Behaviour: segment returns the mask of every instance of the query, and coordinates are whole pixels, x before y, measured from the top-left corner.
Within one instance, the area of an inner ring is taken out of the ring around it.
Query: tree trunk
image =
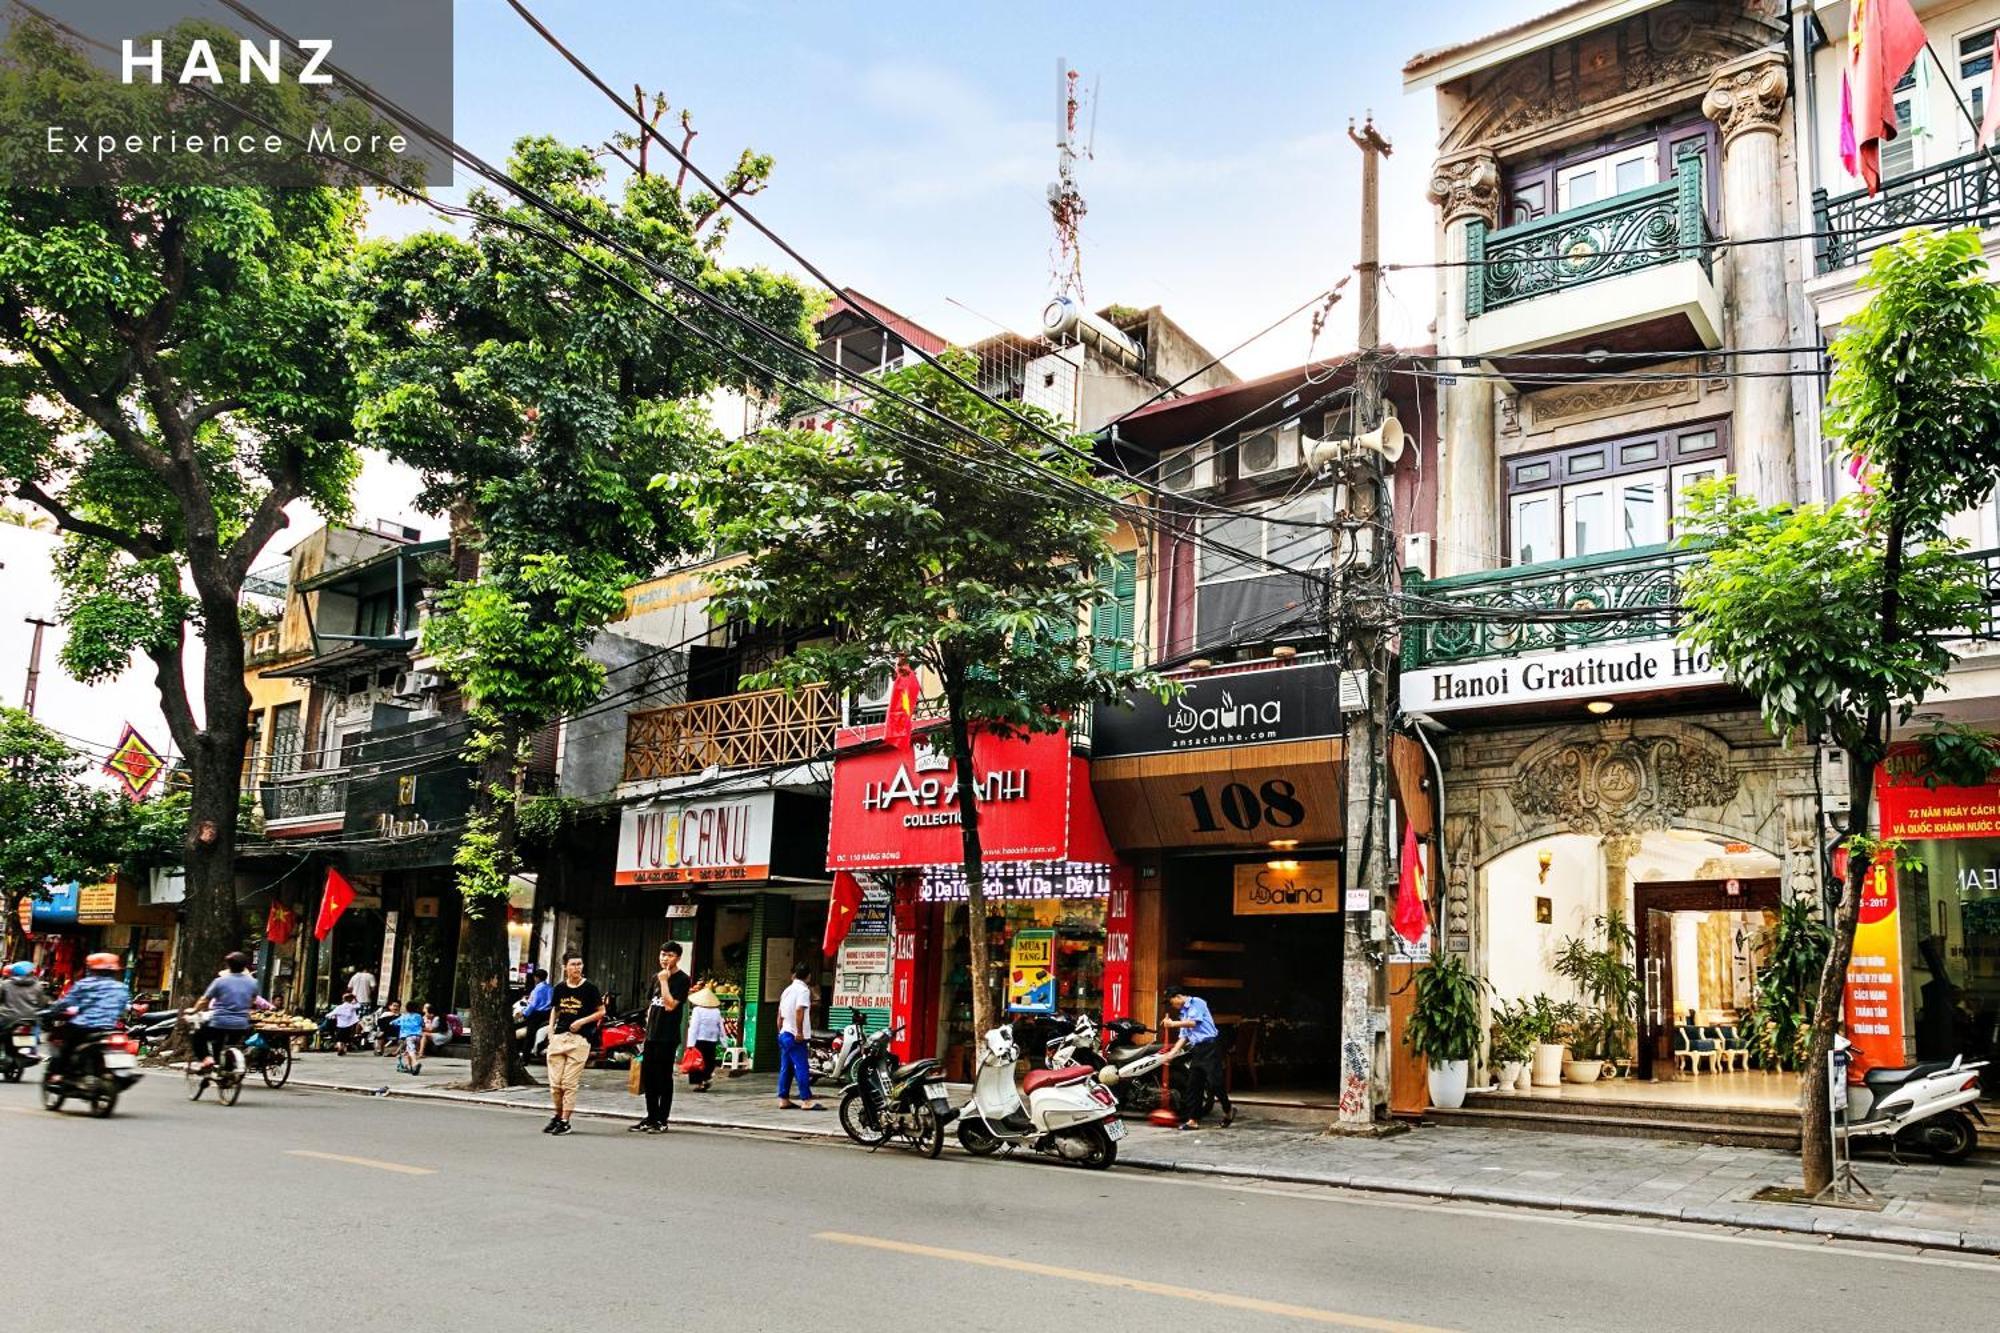
[[[235,857],[242,756],[247,728],[239,711],[233,726],[221,723],[201,732],[189,756],[192,783],[187,833],[183,848],[186,887],[180,926],[181,936],[171,995],[176,1003],[191,1003],[223,965],[223,957],[242,944],[242,921],[236,898]],[[211,711],[218,701],[210,698]]]
[[[1802,1185],[1807,1192],[1818,1193],[1832,1184],[1834,1168],[1830,1092],[1827,1063],[1836,1030],[1844,1010],[1844,991],[1863,890],[1873,861],[1850,850],[1847,873],[1831,929],[1831,943],[1819,982],[1802,1075],[1801,1130]],[[1851,750],[1850,775],[1852,807],[1846,830],[1848,837],[1867,832],[1876,761]]]
[[[523,770],[517,756],[521,736],[511,727],[504,729],[496,754],[481,765],[477,808],[491,824],[499,891],[477,889],[462,877],[466,931],[463,955],[472,980],[467,1015],[471,1041],[468,1087],[479,1092],[532,1083],[513,1040],[514,1020],[508,998],[509,955],[507,929],[509,896],[507,890],[517,867],[517,814]]]
[[[4,940],[4,946],[0,946],[0,965],[27,957],[26,936],[19,917],[21,906],[27,899],[27,892],[20,890],[8,890],[4,895],[5,920],[0,940]]]
[[[948,663],[943,670],[948,726],[956,776],[957,802],[961,818],[962,850],[967,888],[968,936],[974,1046],[999,1023],[994,1001],[986,904],[983,881],[983,861],[970,728],[964,712],[963,666]]]

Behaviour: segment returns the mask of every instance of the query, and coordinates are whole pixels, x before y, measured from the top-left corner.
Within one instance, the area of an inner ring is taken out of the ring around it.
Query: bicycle
[[[218,1101],[233,1106],[240,1097],[243,1083],[249,1071],[248,1057],[242,1045],[231,1043],[223,1046],[216,1056],[214,1064],[205,1068],[191,1053],[185,1068],[184,1074],[189,1090],[189,1101],[197,1101],[211,1084],[215,1085]],[[284,1074],[289,1075],[289,1045]]]

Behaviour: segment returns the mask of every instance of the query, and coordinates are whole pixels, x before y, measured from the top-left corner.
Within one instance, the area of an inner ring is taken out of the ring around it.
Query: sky
[[[1360,155],[1345,130],[1370,111],[1395,148],[1383,171],[1383,255],[1388,262],[1432,259],[1433,215],[1424,193],[1434,155],[1433,93],[1403,94],[1400,69],[1416,52],[1471,39],[1555,7],[1555,0],[1383,4],[1376,0],[1076,2],[906,6],[809,3],[805,0],[712,0],[696,5],[624,0],[529,0],[531,10],[615,88],[661,90],[696,116],[695,160],[717,175],[748,145],[776,157],[773,184],[750,207],[841,285],[855,287],[955,342],[973,341],[1004,327],[1033,332],[1053,287],[1046,189],[1055,174],[1058,59],[1097,90],[1093,159],[1082,162],[1084,295],[1091,304],[1158,305],[1214,353],[1222,353],[1350,272],[1357,257]],[[524,133],[595,144],[630,123],[499,0],[458,0],[454,137],[495,161]],[[1304,314],[1227,360],[1245,378],[1353,346],[1353,300],[1342,300],[1316,347]],[[1435,302],[1429,273],[1389,274],[1383,305],[1384,338],[1404,346],[1428,341]],[[440,526],[410,513],[411,478],[378,459],[365,470],[355,513]],[[376,204],[370,228],[391,236],[437,223],[416,205]],[[726,258],[787,269],[790,263],[739,221]]]

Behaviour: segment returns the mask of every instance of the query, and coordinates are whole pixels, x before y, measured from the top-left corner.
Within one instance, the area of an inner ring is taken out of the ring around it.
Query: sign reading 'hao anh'
[[[912,746],[879,743],[881,727],[845,730],[837,737],[827,861],[828,869],[861,869],[955,864],[963,859],[963,820],[955,763],[930,749],[920,735]],[[981,842],[986,858],[993,861],[1058,860],[1069,854],[1072,759],[1069,738],[1060,732],[1004,737],[981,731],[973,737],[974,776]]]

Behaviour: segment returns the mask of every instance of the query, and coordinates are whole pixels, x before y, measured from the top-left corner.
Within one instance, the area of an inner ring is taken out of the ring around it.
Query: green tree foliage
[[[2000,294],[1990,284],[1975,230],[1912,236],[1877,253],[1863,282],[1872,297],[1836,343],[1825,425],[1831,447],[1860,466],[1866,489],[1827,505],[1761,507],[1717,484],[1695,496],[1682,540],[1709,549],[1683,578],[1684,642],[1710,653],[1760,703],[1766,722],[1778,736],[1835,741],[1849,754],[1852,807],[1844,831],[1852,851],[1814,1001],[1803,1079],[1803,1163],[1806,1189],[1819,1190],[1831,1180],[1827,1084],[1819,1073],[1831,1048],[1869,857],[1857,842],[1869,828],[1875,775],[1896,725],[1907,721],[1952,665],[1948,641],[1979,623],[1987,597],[1980,571],[1945,527],[1954,514],[1987,501],[2000,468]]]
[[[126,184],[61,190],[0,187],[0,486],[41,509],[69,536],[61,561],[66,670],[86,681],[113,677],[139,656],[151,662],[171,736],[191,768],[190,818],[185,843],[187,945],[175,990],[186,993],[238,939],[232,869],[248,706],[236,605],[245,574],[300,501],[330,516],[344,513],[359,461],[349,444],[355,385],[346,354],[348,275],[363,211],[358,190]],[[0,106],[31,118],[102,109],[103,99],[168,95],[120,90],[78,64],[83,58],[40,24],[16,24],[0,63]],[[182,651],[191,633],[203,640],[198,680],[186,679]],[[272,103],[270,113],[304,116],[306,104]],[[164,103],[147,111],[164,123],[183,112]],[[167,41],[170,64],[188,36],[177,31]]]
[[[18,911],[22,899],[44,897],[44,879],[58,883],[101,881],[124,857],[132,820],[125,801],[112,790],[86,782],[89,760],[21,709],[0,708],[0,901],[4,901],[8,960],[17,955],[13,943],[19,930]]]
[[[526,746],[535,731],[595,700],[605,677],[587,650],[600,629],[622,611],[624,587],[690,547],[697,531],[671,495],[648,484],[655,475],[699,469],[717,442],[703,400],[721,388],[758,389],[715,344],[744,345],[742,332],[703,311],[711,342],[678,329],[648,301],[684,304],[668,282],[624,254],[593,244],[580,256],[540,234],[550,225],[532,212],[477,192],[471,206],[482,215],[466,237],[426,234],[368,252],[364,438],[421,470],[426,509],[451,512],[465,565],[476,553],[478,575],[448,584],[435,598],[423,645],[470,700],[481,795],[455,855],[471,933],[473,1084],[492,1087],[523,1078],[507,1035],[505,905],[515,872]],[[803,287],[761,270],[724,267],[700,234],[701,201],[685,201],[670,177],[633,174],[615,201],[593,156],[542,137],[517,143],[510,169],[518,179],[650,262],[805,344],[816,302]]]
[[[711,474],[686,481],[720,548],[749,551],[748,561],[718,575],[718,605],[757,624],[828,632],[747,684],[856,688],[904,660],[931,673],[942,689],[946,726],[929,740],[955,759],[971,920],[984,920],[983,864],[970,744],[975,726],[1013,733],[1060,730],[1077,710],[1161,683],[1149,673],[1100,665],[1130,645],[1079,640],[1076,628],[1109,591],[1095,575],[1109,556],[1111,488],[1093,475],[1087,437],[1073,440],[1077,452],[1048,450],[1042,431],[1060,433],[1056,419],[1033,408],[1019,408],[1029,425],[928,365],[890,373],[864,421],[842,432],[773,431],[742,439],[724,450]],[[975,1028],[989,1029],[995,1014],[986,931],[970,933]],[[971,378],[971,359],[954,353],[958,373]],[[1030,464],[1058,476],[1025,477]]]

